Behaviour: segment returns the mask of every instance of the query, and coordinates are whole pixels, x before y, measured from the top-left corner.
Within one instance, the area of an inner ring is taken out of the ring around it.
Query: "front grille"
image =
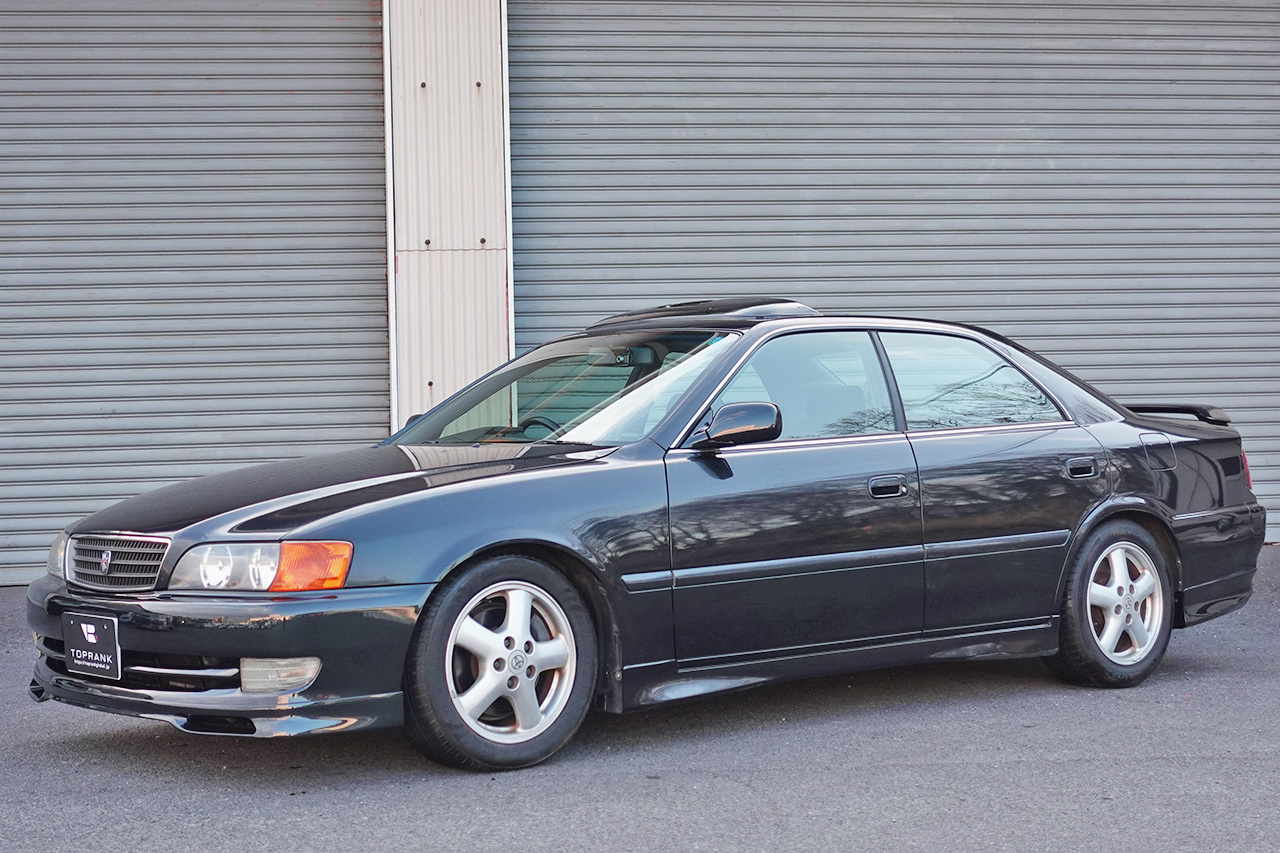
[[[148,591],[154,588],[162,560],[169,545],[168,538],[131,535],[86,535],[72,537],[68,563],[68,580],[80,586],[95,590],[111,592],[127,592]]]

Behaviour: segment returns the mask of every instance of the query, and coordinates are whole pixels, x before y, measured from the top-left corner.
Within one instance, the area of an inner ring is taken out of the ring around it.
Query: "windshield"
[[[585,337],[552,343],[529,353],[413,423],[393,439],[394,444],[448,444],[558,442],[614,446],[639,440],[651,432],[733,336],[727,332],[680,331],[676,332],[635,332]]]

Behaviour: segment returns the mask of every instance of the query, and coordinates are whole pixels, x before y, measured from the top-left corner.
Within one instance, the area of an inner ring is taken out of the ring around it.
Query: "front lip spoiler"
[[[235,688],[192,692],[130,689],[81,680],[56,673],[42,659],[37,661],[28,693],[35,701],[42,702],[52,699],[63,703],[105,712],[167,722],[186,732],[202,734],[273,737],[399,726],[403,724],[403,693],[397,692],[330,699],[308,699],[296,694],[249,694]]]

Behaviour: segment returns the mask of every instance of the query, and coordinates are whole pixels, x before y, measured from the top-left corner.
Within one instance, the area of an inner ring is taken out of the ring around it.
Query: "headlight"
[[[278,570],[280,551],[280,543],[229,543],[201,545],[186,552],[179,561],[169,582],[169,588],[221,589],[230,590],[269,590]]]
[[[352,544],[345,542],[285,542],[281,543],[221,543],[200,545],[186,552],[179,561],[169,581],[169,589],[189,589],[299,591],[340,588],[344,584],[352,553]]]
[[[53,543],[48,554],[47,563],[47,571],[51,574],[61,578],[65,577],[65,568],[69,536],[65,531],[58,534]]]

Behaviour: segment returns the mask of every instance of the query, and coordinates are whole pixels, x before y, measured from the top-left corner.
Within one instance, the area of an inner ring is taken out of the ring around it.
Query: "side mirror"
[[[782,417],[779,407],[772,403],[762,402],[728,403],[716,411],[709,426],[694,433],[689,446],[696,450],[713,450],[724,447],[769,441],[778,438],[782,431]]]

